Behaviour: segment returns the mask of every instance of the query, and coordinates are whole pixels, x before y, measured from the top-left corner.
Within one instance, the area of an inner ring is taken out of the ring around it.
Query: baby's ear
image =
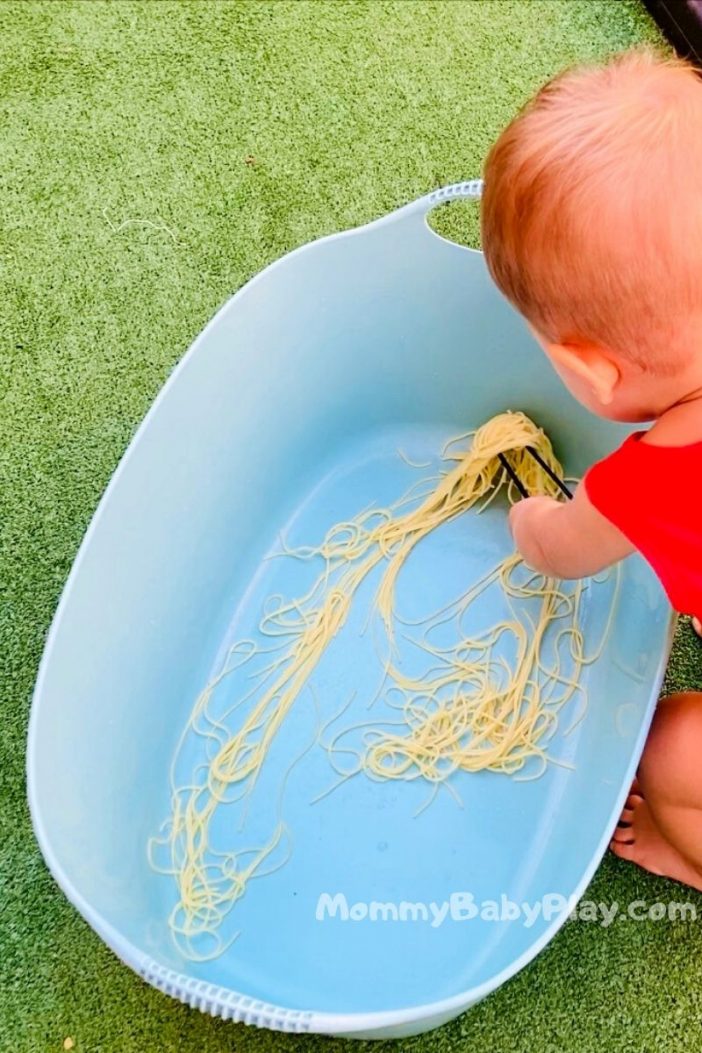
[[[621,378],[621,371],[615,357],[608,350],[596,345],[583,342],[571,343],[550,343],[545,350],[557,368],[572,374],[588,386],[599,403],[603,406],[610,405]]]

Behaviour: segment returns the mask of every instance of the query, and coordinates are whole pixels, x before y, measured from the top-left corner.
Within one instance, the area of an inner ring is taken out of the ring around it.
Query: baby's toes
[[[634,833],[631,825],[617,825],[612,837],[612,844],[616,843],[623,844],[631,844],[634,840]]]
[[[633,841],[622,841],[614,839],[610,843],[610,849],[614,854],[620,858],[631,860],[634,860],[636,850]]]
[[[617,825],[613,834],[612,845],[617,844],[632,844],[634,840],[633,826],[635,819],[635,813],[637,808],[643,801],[643,797],[632,789],[621,812]]]

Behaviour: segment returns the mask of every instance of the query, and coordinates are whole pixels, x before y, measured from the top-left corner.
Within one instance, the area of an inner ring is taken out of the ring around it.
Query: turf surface
[[[108,952],[63,898],[46,873],[31,833],[25,801],[24,745],[30,694],[47,627],[82,534],[128,439],[174,364],[220,303],[267,262],[313,237],[358,224],[441,184],[476,175],[490,140],[532,89],[563,65],[656,38],[653,26],[635,0],[495,0],[217,3],[28,2],[0,3],[0,280],[1,374],[0,500],[2,504],[0,818],[0,1051],[59,1051],[67,1035],[83,1053],[339,1050],[345,1044],[316,1037],[287,1037],[206,1019],[146,987]],[[702,995],[702,925],[653,922],[603,928],[573,921],[529,968],[480,1006],[432,1035],[401,1043],[406,1050],[557,1051],[698,1050]],[[702,899],[608,857],[587,896],[601,902],[691,898],[702,912]],[[701,652],[685,628],[671,665],[670,686],[702,686]]]

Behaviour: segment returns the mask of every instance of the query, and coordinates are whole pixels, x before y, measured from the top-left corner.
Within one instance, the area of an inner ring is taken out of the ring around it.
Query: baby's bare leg
[[[682,693],[663,699],[659,704],[641,762],[637,781],[634,785],[611,843],[613,852],[653,873],[670,877],[702,891],[702,704],[702,693]]]

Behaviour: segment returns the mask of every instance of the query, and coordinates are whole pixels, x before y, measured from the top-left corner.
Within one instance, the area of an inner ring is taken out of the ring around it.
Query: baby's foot
[[[692,617],[692,626],[696,634],[700,637],[702,637],[702,621],[697,617]]]
[[[702,873],[682,856],[666,839],[660,831],[641,792],[640,785],[635,780],[610,844],[611,851],[619,857],[631,861],[653,874],[670,878],[702,891]]]

